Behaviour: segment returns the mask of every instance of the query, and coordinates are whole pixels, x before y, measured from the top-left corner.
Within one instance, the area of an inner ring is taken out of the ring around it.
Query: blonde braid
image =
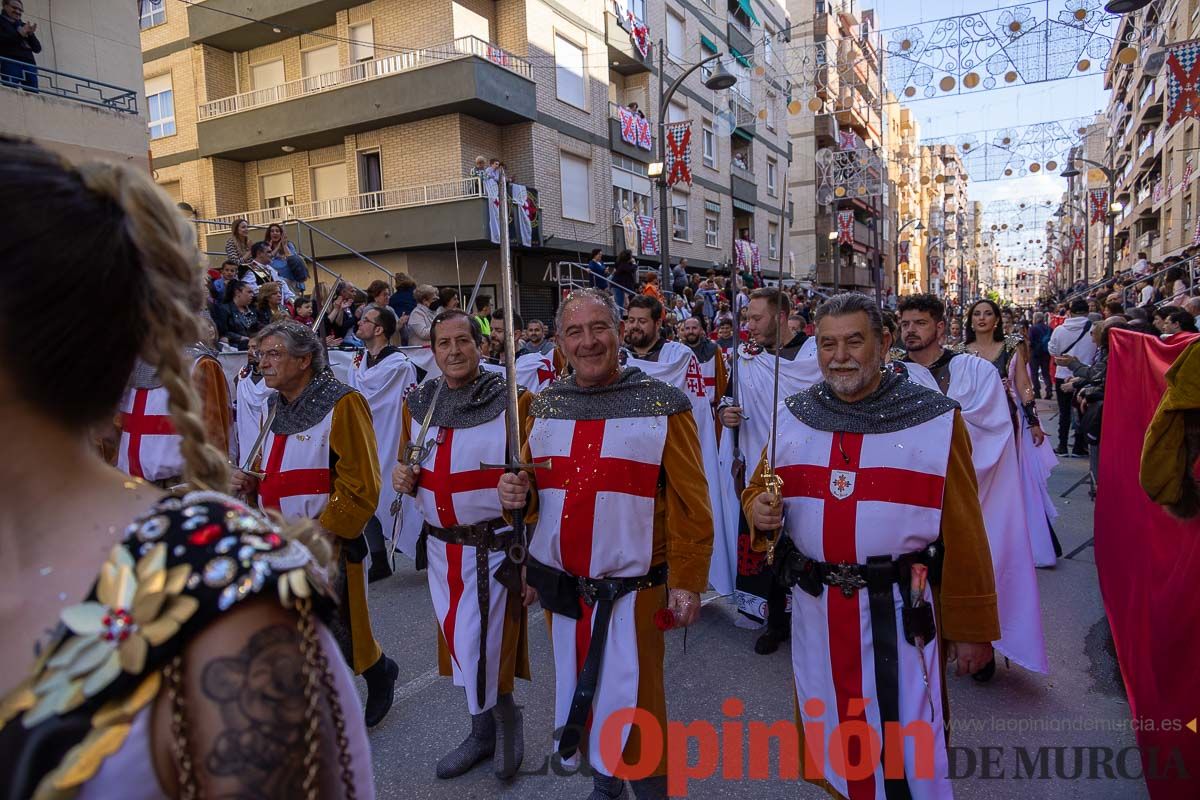
[[[167,197],[145,174],[127,166],[91,161],[77,167],[86,188],[110,199],[124,211],[124,234],[138,253],[144,280],[144,296],[132,298],[143,309],[146,335],[141,356],[154,367],[168,392],[168,407],[175,427],[182,440],[181,451],[185,462],[184,479],[196,487],[228,492],[229,472],[226,456],[208,442],[201,414],[201,402],[192,384],[190,366],[184,362],[183,349],[198,340],[198,311],[202,302],[200,259],[193,230]]]

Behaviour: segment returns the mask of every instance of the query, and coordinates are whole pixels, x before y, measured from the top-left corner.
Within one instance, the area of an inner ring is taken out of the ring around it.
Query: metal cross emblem
[[[858,573],[854,564],[843,562],[834,566],[833,571],[826,579],[827,585],[839,587],[843,595],[848,598],[853,596],[855,591],[866,586],[866,582]]]

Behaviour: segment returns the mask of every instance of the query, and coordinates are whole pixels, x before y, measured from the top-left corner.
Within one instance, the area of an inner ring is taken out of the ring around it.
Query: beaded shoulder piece
[[[284,538],[270,520],[231,497],[213,492],[194,492],[182,497],[165,497],[126,529],[123,540],[113,547],[85,601],[63,610],[56,631],[28,677],[0,702],[0,798],[70,798],[124,742],[134,716],[153,701],[163,683],[163,671],[200,630],[243,601],[256,596],[274,596],[285,608],[306,597],[327,612],[331,606],[327,577],[304,544]]]

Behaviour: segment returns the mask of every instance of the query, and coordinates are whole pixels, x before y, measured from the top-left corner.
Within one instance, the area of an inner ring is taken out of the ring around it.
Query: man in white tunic
[[[977,492],[967,431],[955,402],[881,367],[890,342],[877,306],[863,294],[842,294],[828,300],[816,313],[818,358],[825,380],[783,401],[778,408],[777,450],[765,453],[741,500],[754,529],[756,548],[773,552],[779,577],[792,588],[792,663],[799,708],[798,726],[806,778],[815,776],[833,796],[861,800],[952,797],[943,722],[948,718],[942,682],[944,662],[956,662],[958,675],[977,671],[991,659],[991,643],[999,634],[990,557]],[[835,732],[848,723],[866,723],[880,743],[880,756],[841,742]],[[783,481],[780,493],[767,489],[771,469]]]
[[[263,379],[259,364],[259,346],[262,338],[256,333],[249,340],[247,354],[247,362],[237,374],[235,378],[235,411],[236,459],[237,463],[242,463],[242,455],[250,452],[267,416],[269,398],[275,394],[275,390],[269,387]]]
[[[402,402],[406,394],[417,383],[415,367],[397,347],[388,344],[396,330],[396,316],[390,307],[371,304],[364,309],[356,329],[356,335],[366,346],[355,355],[347,380],[347,384],[362,394],[370,408],[382,473],[380,497],[376,512],[368,522],[365,531],[371,561],[367,582],[372,582],[391,576],[392,569],[387,557],[386,542],[392,534],[391,506],[397,495],[388,478],[400,446]]]
[[[528,580],[547,610],[556,671],[555,715],[559,755],[570,759],[582,750],[594,769],[592,799],[625,797],[622,764],[649,767],[651,777],[631,781],[637,798],[663,798],[666,790],[666,754],[643,747],[644,742],[665,740],[667,719],[663,670],[665,624],[688,626],[698,618],[712,547],[712,523],[691,403],[680,390],[652,378],[636,367],[619,365],[620,313],[609,294],[590,288],[572,293],[560,306],[556,326],[558,342],[574,372],[535,397],[523,422],[523,463],[545,464],[544,468],[503,475],[498,488],[506,509],[529,508],[538,517],[526,567]],[[606,727],[616,732],[621,749],[604,751],[600,743]],[[643,711],[635,725],[627,727],[632,709]],[[645,724],[658,727],[654,734],[643,734]]]
[[[512,696],[516,677],[530,678],[522,584],[516,570],[497,572],[505,561],[513,530],[505,521],[495,488],[503,470],[481,465],[506,462],[506,382],[500,374],[480,369],[482,333],[476,320],[456,309],[439,313],[430,328],[433,351],[441,375],[422,384],[403,403],[400,451],[402,460],[392,471],[392,487],[399,493],[413,495],[424,522],[417,548],[417,569],[428,568],[428,582],[438,628],[438,670],[465,689],[472,730],[465,740],[436,763],[438,778],[458,777],[491,756],[495,775],[503,780],[514,777],[523,757],[522,716]],[[527,409],[531,394],[521,395],[521,409]],[[405,457],[411,442],[414,465]]]
[[[992,558],[1002,635],[995,643],[997,651],[1027,669],[1044,673],[1049,671],[1041,619],[1040,598],[1026,518],[1014,432],[1008,399],[996,368],[981,357],[944,349],[941,343],[944,333],[944,305],[933,295],[906,296],[899,304],[901,334],[907,353],[905,360],[927,368],[937,389],[958,403],[972,443],[972,455]],[[994,660],[973,676],[978,681],[989,681],[996,671]]]

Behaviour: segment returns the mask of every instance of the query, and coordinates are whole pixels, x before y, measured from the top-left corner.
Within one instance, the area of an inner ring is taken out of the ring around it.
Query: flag
[[[910,255],[910,240],[903,240],[898,243],[898,258],[900,263],[908,263]]]
[[[640,115],[635,115],[636,133],[636,145],[640,148],[649,151],[653,150],[651,131],[651,126],[649,120]]]
[[[621,128],[621,137],[622,141],[636,146],[638,142],[638,115],[624,106],[618,106],[618,116]]]
[[[667,175],[667,185],[671,186],[680,181],[692,185],[690,137],[691,133],[691,121],[666,124],[666,152],[664,168]]]
[[[854,218],[853,211],[846,210],[838,212],[838,244],[851,244],[853,241],[853,230]]]
[[[1076,226],[1072,225],[1070,230],[1071,242],[1070,250],[1083,250],[1085,246],[1085,234],[1086,230],[1084,226]]]
[[[626,15],[631,41],[643,59],[648,56],[650,48],[650,40],[647,26],[635,17],[631,11],[627,11]]]
[[[641,235],[641,253],[648,255],[657,255],[659,251],[658,235],[654,221],[651,216],[639,215],[637,218],[637,225]]]
[[[1196,224],[1194,230],[1192,244],[1200,244],[1200,213],[1196,213]]]
[[[523,184],[510,184],[512,202],[515,207],[515,216],[517,224],[518,237],[521,245],[527,247],[532,245],[532,227],[537,215],[537,206]]]
[[[844,151],[856,149],[856,134],[852,131],[838,131],[839,149]]]
[[[1108,199],[1108,194],[1107,189],[1096,189],[1090,190],[1089,195],[1091,207],[1091,223],[1103,222],[1107,211]]]
[[[1183,175],[1180,188],[1185,188],[1189,182],[1192,175],[1193,169],[1192,162],[1189,160],[1185,162],[1185,166],[1183,171]]]
[[[638,241],[638,225],[637,216],[632,210],[626,210],[620,219],[625,238],[625,247],[632,250],[636,250]]]
[[[1167,46],[1166,63],[1167,85],[1166,98],[1166,124],[1168,128],[1184,118],[1200,118],[1200,97],[1197,93],[1200,80],[1200,40],[1195,39]]]

